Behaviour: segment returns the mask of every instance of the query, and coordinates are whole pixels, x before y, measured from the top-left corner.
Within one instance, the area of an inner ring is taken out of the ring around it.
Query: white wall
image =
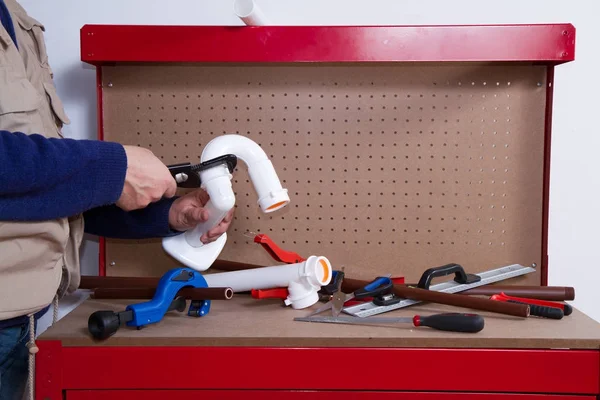
[[[551,185],[550,246],[549,285],[573,286],[577,289],[574,305],[600,322],[600,272],[596,249],[600,219],[597,206],[600,195],[600,183],[596,175],[600,169],[600,157],[596,154],[600,144],[600,134],[596,118],[598,100],[594,96],[600,92],[600,81],[595,74],[600,64],[598,41],[600,37],[600,7],[596,0],[507,0],[496,2],[476,0],[423,0],[417,1],[395,0],[301,0],[256,0],[271,22],[280,25],[447,24],[532,23],[571,22],[577,28],[576,61],[558,67],[556,72]],[[65,131],[67,136],[78,138],[96,138],[95,101],[95,71],[79,62],[79,31],[83,24],[133,24],[242,25],[233,13],[231,0],[106,0],[102,1],[60,0],[47,1],[21,0],[21,4],[36,18],[45,24],[47,45],[58,89],[73,123]],[[83,258],[84,274],[97,272],[97,243],[92,239],[85,244]],[[64,303],[61,315],[73,307]]]

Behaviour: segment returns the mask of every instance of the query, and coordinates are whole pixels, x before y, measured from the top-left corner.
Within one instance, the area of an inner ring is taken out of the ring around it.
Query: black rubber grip
[[[106,339],[116,333],[120,327],[120,319],[118,314],[112,311],[106,311],[97,311],[91,314],[88,320],[88,330],[95,339],[101,340]]]
[[[571,308],[573,307],[568,304],[564,304],[564,315],[567,316],[571,314],[573,309]]]
[[[482,316],[475,314],[453,313],[445,313],[441,314],[436,314],[428,316],[422,316],[416,315],[413,319],[413,324],[416,326],[427,326],[438,330],[460,332],[475,333],[480,331],[485,327],[484,319]]]
[[[422,275],[417,286],[419,288],[428,290],[433,279],[433,278],[446,276],[451,274],[455,274],[454,281],[460,284],[468,284],[480,281],[482,277],[472,274],[468,274],[464,271],[463,267],[458,264],[453,263],[438,267],[427,269]]]
[[[543,306],[533,304],[529,304],[530,308],[530,315],[535,316],[546,318],[555,319],[559,320],[563,318],[564,314],[562,309],[553,307]],[[507,301],[511,303],[522,304],[526,303],[519,302],[512,300]]]

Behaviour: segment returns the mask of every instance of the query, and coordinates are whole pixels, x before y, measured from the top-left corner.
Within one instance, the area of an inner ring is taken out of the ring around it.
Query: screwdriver
[[[427,316],[417,315],[413,317],[373,317],[365,318],[349,316],[327,317],[298,317],[294,319],[295,321],[325,323],[355,324],[360,325],[407,323],[412,323],[415,327],[426,326],[437,330],[458,332],[475,333],[481,331],[484,327],[484,320],[482,316],[476,314],[456,313],[442,313]]]

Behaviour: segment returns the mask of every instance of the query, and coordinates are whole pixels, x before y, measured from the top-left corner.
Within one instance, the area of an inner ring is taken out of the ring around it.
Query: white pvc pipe
[[[246,25],[253,26],[269,25],[266,17],[254,0],[234,0],[234,12]]]
[[[269,213],[277,210],[287,205],[290,201],[287,190],[282,188],[280,181],[271,161],[263,149],[255,142],[247,137],[235,134],[226,134],[218,137],[210,141],[205,147],[201,155],[201,161],[203,162],[228,154],[233,154],[241,160],[247,165],[249,176],[258,196],[258,203],[263,213]],[[204,182],[209,172],[207,171],[201,173],[201,179]],[[230,192],[227,192],[227,196],[230,196]]]
[[[163,249],[169,254],[180,262],[189,267],[201,271],[208,269],[216,259],[222,250],[227,240],[227,234],[223,233],[216,241],[204,245],[200,240],[202,235],[217,225],[234,206],[236,201],[231,182],[232,176],[226,165],[220,164],[200,172],[200,177],[203,187],[209,195],[209,200],[205,207],[208,212],[208,220],[181,234],[163,239]],[[232,154],[245,163],[248,169],[249,176],[258,196],[258,203],[263,213],[269,213],[285,207],[290,201],[287,189],[283,188],[271,161],[264,151],[257,143],[246,137],[235,134],[226,134],[218,137],[210,141],[205,147],[201,155],[201,162],[209,161],[227,154]]]
[[[245,270],[203,275],[209,287],[231,287],[234,292],[242,292],[257,289],[269,289],[283,287],[288,288],[289,295],[285,303],[296,309],[309,307],[317,302],[319,298],[318,293],[321,287],[328,284],[331,280],[333,270],[328,259],[321,256],[311,256],[305,262],[286,265],[282,265]]]

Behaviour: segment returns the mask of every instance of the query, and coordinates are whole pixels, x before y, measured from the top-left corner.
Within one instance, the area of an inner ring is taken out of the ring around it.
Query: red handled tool
[[[570,305],[566,304],[535,299],[507,296],[503,291],[502,293],[493,295],[489,298],[492,300],[524,304],[530,304],[530,315],[553,319],[562,319],[564,315],[570,315],[572,312],[572,308]]]
[[[281,249],[267,234],[256,234],[253,241],[262,245],[262,246],[274,260],[288,264],[299,263],[307,260],[294,252]],[[289,296],[287,288],[273,288],[271,289],[260,289],[251,291],[251,296],[256,299],[267,299],[272,298],[285,299]],[[338,284],[338,280],[342,279],[343,273],[334,270],[331,282],[326,286],[322,287],[319,293],[325,296],[332,296],[337,290]],[[405,282],[404,277],[391,278],[393,284],[402,284]],[[360,303],[373,301],[373,297],[360,297]],[[348,302],[346,305],[353,303],[359,303],[358,298],[356,301]]]
[[[264,249],[268,252],[271,257],[277,261],[288,264],[299,263],[306,260],[295,252],[283,250],[278,246],[265,234],[256,234],[253,242],[261,244]],[[251,291],[251,296],[256,299],[266,299],[270,298],[287,299],[289,294],[287,288],[275,288],[271,289],[255,289]]]
[[[294,252],[283,250],[278,246],[265,234],[257,234],[254,239],[254,243],[260,243],[265,250],[276,260],[288,264],[299,263],[307,260]]]
[[[468,333],[475,333],[481,331],[484,327],[484,320],[482,316],[476,314],[454,313],[443,313],[426,316],[416,315],[413,317],[400,317],[396,318],[376,317],[370,317],[366,318],[347,316],[327,317],[298,317],[294,319],[295,321],[325,323],[353,324],[358,325],[376,325],[402,323],[412,323],[415,327],[426,326],[437,330]]]

